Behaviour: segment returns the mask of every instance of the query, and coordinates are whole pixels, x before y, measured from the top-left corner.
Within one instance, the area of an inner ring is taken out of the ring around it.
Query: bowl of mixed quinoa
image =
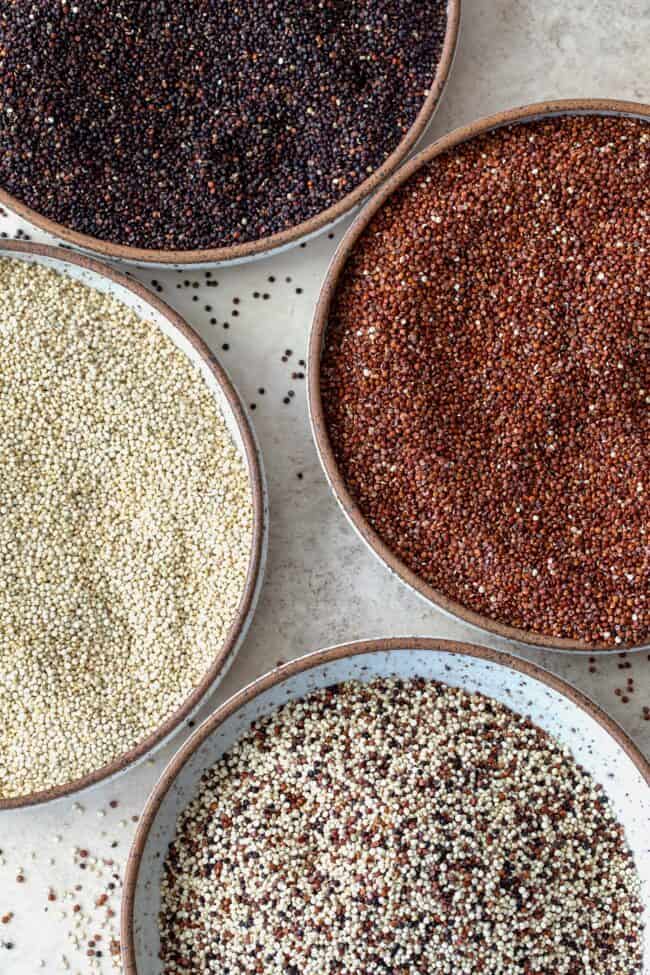
[[[263,571],[266,531],[265,499],[261,459],[251,428],[233,386],[205,344],[181,318],[147,289],[95,262],[61,249],[5,242],[0,250],[0,590],[4,594],[0,633],[0,809],[53,800],[113,776],[156,747],[181,728],[232,661],[254,609]]]
[[[482,119],[446,135],[405,165],[359,215],[339,247],[323,285],[310,340],[308,383],[313,434],[324,471],[345,515],[376,556],[411,589],[450,616],[523,646],[587,653],[645,649],[650,642],[650,565],[646,536],[650,515],[649,359],[647,352],[647,272],[650,145],[649,106],[615,101],[573,100],[527,106]]]
[[[127,868],[122,919],[123,961],[127,975],[176,975],[182,973],[386,973],[450,975],[480,971],[489,975],[641,975],[650,960],[650,946],[643,919],[650,886],[647,823],[650,816],[650,766],[625,733],[582,693],[534,664],[482,647],[422,638],[395,638],[364,641],[318,651],[277,668],[236,694],[199,728],[164,772],[141,818]]]

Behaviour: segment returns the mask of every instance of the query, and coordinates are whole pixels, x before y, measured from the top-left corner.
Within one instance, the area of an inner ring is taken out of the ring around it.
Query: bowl
[[[327,230],[361,204],[400,164],[423,136],[435,113],[452,67],[458,39],[461,13],[461,0],[447,0],[447,27],[442,53],[427,95],[413,124],[381,166],[340,200],[315,216],[279,233],[238,245],[192,250],[168,250],[139,248],[110,242],[79,232],[46,217],[20,201],[0,187],[0,204],[18,215],[40,230],[87,253],[102,256],[111,260],[155,267],[199,268],[205,266],[241,264],[288,249]]]
[[[72,254],[66,249],[15,242],[2,242],[0,257],[40,264],[120,300],[139,317],[157,325],[199,369],[216,400],[233,440],[245,463],[250,481],[253,509],[253,538],[246,582],[235,619],[221,648],[200,683],[177,710],[153,733],[109,764],[69,783],[16,798],[0,799],[0,811],[49,802],[73,795],[87,788],[110,780],[163,745],[182,728],[224,677],[242,642],[254,612],[261,587],[266,556],[268,525],[267,499],[261,454],[250,423],[237,393],[224,370],[206,344],[177,313],[143,286],[97,261]]]
[[[475,137],[503,127],[566,115],[599,115],[650,120],[650,106],[632,102],[583,99],[539,103],[503,112],[481,119],[448,134],[415,156],[396,173],[358,216],[342,240],[329,267],[316,308],[309,341],[307,378],[310,421],[319,459],[331,489],[344,514],[357,533],[383,565],[412,591],[448,616],[470,625],[478,630],[504,638],[515,646],[594,654],[649,649],[646,645],[630,646],[593,643],[551,636],[502,623],[466,607],[429,585],[394,554],[366,519],[347,487],[336,460],[327,429],[321,395],[320,366],[330,311],[342,273],[357,242],[372,220],[391,195],[422,167],[438,156]]]
[[[174,837],[177,819],[195,793],[203,772],[211,767],[229,747],[244,735],[252,722],[291,700],[299,699],[317,689],[348,679],[368,681],[377,676],[422,677],[488,695],[532,720],[571,749],[576,760],[603,786],[625,831],[640,874],[646,899],[650,891],[650,853],[647,842],[647,823],[650,816],[650,765],[618,725],[590,700],[566,682],[531,663],[482,647],[421,638],[394,638],[351,643],[312,653],[273,670],[236,694],[201,725],[164,771],[141,817],[126,869],[121,924],[124,975],[160,975],[158,920],[161,881],[167,848]],[[645,963],[650,962],[650,929],[645,932]]]

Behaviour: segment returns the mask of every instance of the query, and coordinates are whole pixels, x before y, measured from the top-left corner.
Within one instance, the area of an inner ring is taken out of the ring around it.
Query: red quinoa
[[[346,483],[366,519],[392,551],[428,584],[462,605],[495,620],[541,634],[606,645],[643,643],[650,633],[649,463],[650,427],[649,294],[650,129],[639,120],[590,116],[557,118],[505,128],[477,137],[425,165],[389,199],[356,243],[334,298],[323,354],[321,381],[325,418],[334,454]]]

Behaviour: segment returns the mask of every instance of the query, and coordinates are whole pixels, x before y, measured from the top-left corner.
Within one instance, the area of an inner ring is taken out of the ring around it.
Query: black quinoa
[[[0,142],[1,182],[5,190],[41,214],[78,231],[119,244],[149,248],[188,249],[233,245],[269,236],[307,220],[343,198],[384,162],[412,125],[423,104],[440,58],[447,22],[444,0],[248,0],[196,0],[192,2],[117,0],[38,0],[0,0]]]

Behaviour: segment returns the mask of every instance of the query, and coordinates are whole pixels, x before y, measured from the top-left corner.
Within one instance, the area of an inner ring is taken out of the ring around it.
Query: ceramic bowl
[[[111,243],[73,230],[42,215],[0,188],[0,205],[17,214],[38,228],[86,253],[102,256],[111,260],[155,267],[198,268],[218,265],[223,266],[240,264],[279,253],[326,231],[356,208],[391,175],[422,138],[436,111],[452,67],[458,40],[461,14],[461,0],[447,0],[447,29],[441,57],[427,95],[413,124],[393,151],[380,167],[342,199],[312,218],[286,230],[264,238],[238,245],[186,251],[145,249]]]
[[[505,126],[565,115],[603,115],[636,118],[650,122],[650,105],[619,101],[582,99],[539,103],[490,116],[458,129],[442,138],[415,156],[395,174],[361,212],[344,237],[331,263],[322,287],[311,330],[308,357],[308,401],[312,431],[320,461],[333,494],[346,517],[361,538],[385,567],[411,590],[451,618],[459,619],[477,629],[507,639],[513,646],[587,653],[613,653],[625,650],[648,650],[648,646],[601,645],[554,637],[508,625],[471,610],[430,586],[394,554],[368,522],[350,492],[338,467],[330,441],[324,415],[320,385],[320,365],[330,311],[342,273],[357,242],[374,217],[393,193],[413,176],[415,172],[438,156],[475,137]]]
[[[266,555],[268,524],[267,497],[261,454],[250,423],[238,395],[224,370],[204,342],[180,316],[143,286],[96,261],[75,255],[64,249],[23,243],[2,242],[0,256],[43,265],[104,293],[108,293],[123,302],[139,317],[157,325],[198,368],[215,398],[232,437],[246,465],[250,481],[254,514],[253,525],[253,540],[247,579],[236,618],[222,646],[201,682],[178,709],[152,734],[108,765],[70,783],[19,798],[0,799],[0,810],[32,805],[60,799],[112,778],[163,745],[183,727],[225,675],[244,637],[253,614],[261,586]]]
[[[202,774],[219,760],[222,754],[246,733],[252,722],[288,701],[302,698],[314,690],[348,679],[367,681],[377,676],[423,677],[488,695],[529,718],[571,749],[577,761],[603,786],[625,831],[643,882],[646,901],[650,891],[650,854],[647,841],[647,825],[650,820],[650,766],[618,725],[578,690],[551,674],[526,661],[480,647],[421,638],[395,638],[352,643],[312,653],[272,671],[236,694],[199,727],[166,769],[152,795],[141,818],[127,866],[122,911],[122,948],[125,975],[163,975],[159,952],[158,919],[163,862],[174,835],[178,817],[196,793]],[[645,950],[646,966],[650,964],[650,932],[647,928]]]

